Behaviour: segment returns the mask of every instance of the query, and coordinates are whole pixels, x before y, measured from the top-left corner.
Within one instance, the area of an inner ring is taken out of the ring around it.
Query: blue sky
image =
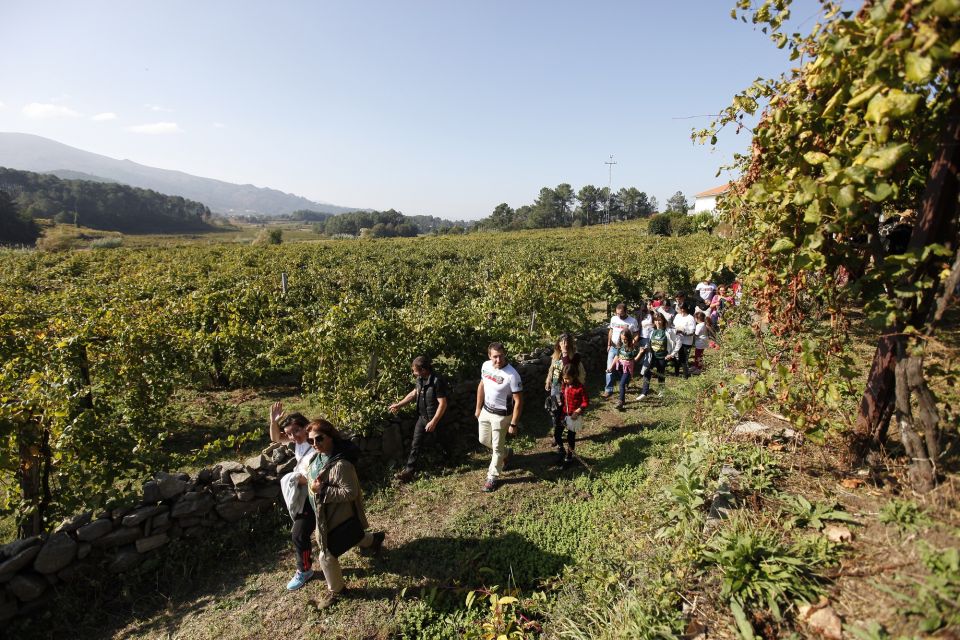
[[[33,133],[96,153],[213,178],[279,189],[324,202],[467,220],[487,216],[500,201],[515,207],[532,202],[542,186],[608,184],[608,155],[614,155],[613,187],[634,186],[664,202],[678,189],[691,196],[726,181],[716,170],[749,145],[748,133],[727,133],[716,150],[692,144],[689,132],[711,119],[685,117],[716,113],[756,77],[776,75],[788,68],[788,61],[759,30],[728,17],[735,0],[609,1],[392,0],[275,2],[171,0],[161,2],[0,0],[0,130]],[[819,6],[814,0],[795,0],[794,19],[809,30]]]

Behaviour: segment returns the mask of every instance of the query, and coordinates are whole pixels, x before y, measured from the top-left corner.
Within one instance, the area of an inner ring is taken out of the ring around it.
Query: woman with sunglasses
[[[339,562],[328,546],[328,534],[353,518],[358,519],[362,529],[366,530],[369,526],[364,512],[362,494],[355,466],[356,450],[327,420],[317,419],[308,424],[308,441],[318,453],[309,464],[308,471],[311,503],[317,516],[317,537],[320,548],[318,561],[327,585],[327,595],[316,604],[322,609],[331,605],[346,589]],[[377,554],[381,549],[385,536],[383,532],[374,533],[366,532],[356,545],[372,554]]]

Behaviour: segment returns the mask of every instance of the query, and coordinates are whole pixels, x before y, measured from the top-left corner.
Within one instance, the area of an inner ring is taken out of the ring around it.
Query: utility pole
[[[610,206],[612,187],[612,166],[618,163],[613,160],[613,155],[611,154],[608,161],[604,163],[608,165],[609,170],[608,191],[607,195],[606,210],[605,215],[606,219],[606,223],[610,223],[611,219],[610,212]]]

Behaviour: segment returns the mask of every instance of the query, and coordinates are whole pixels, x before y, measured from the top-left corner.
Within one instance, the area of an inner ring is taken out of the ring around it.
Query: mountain
[[[102,230],[119,231],[125,233],[179,233],[211,230],[211,210],[203,204],[173,195],[165,195],[155,191],[112,182],[66,179],[61,179],[53,175],[5,168],[0,167],[0,188],[7,199],[12,199],[21,217],[31,219],[44,218]],[[0,242],[13,240],[0,228]]]
[[[120,160],[82,150],[36,135],[0,131],[0,166],[28,171],[52,173],[61,177],[120,183],[202,202],[215,213],[267,215],[281,215],[304,209],[334,214],[358,210],[353,208],[320,203],[292,194],[248,184],[240,185],[191,175],[183,172],[150,167],[128,160]]]

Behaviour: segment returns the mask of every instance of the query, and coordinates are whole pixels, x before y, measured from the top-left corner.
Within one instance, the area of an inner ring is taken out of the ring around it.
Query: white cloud
[[[176,122],[158,122],[156,123],[144,124],[127,127],[127,130],[131,132],[155,135],[178,133],[183,132]]]
[[[105,112],[94,115],[91,119],[95,121],[109,121],[117,119],[117,114],[110,112]]]
[[[22,112],[26,117],[34,119],[46,119],[66,117],[77,117],[81,114],[65,106],[47,103],[29,103],[22,108]]]
[[[226,125],[220,122],[213,122],[212,126],[217,129],[221,129],[226,128]]]
[[[149,110],[155,112],[161,112],[172,113],[174,110],[170,108],[159,105],[153,104],[145,104],[144,106]]]
[[[5,104],[1,101],[0,102],[0,109],[1,109],[5,108]]]

